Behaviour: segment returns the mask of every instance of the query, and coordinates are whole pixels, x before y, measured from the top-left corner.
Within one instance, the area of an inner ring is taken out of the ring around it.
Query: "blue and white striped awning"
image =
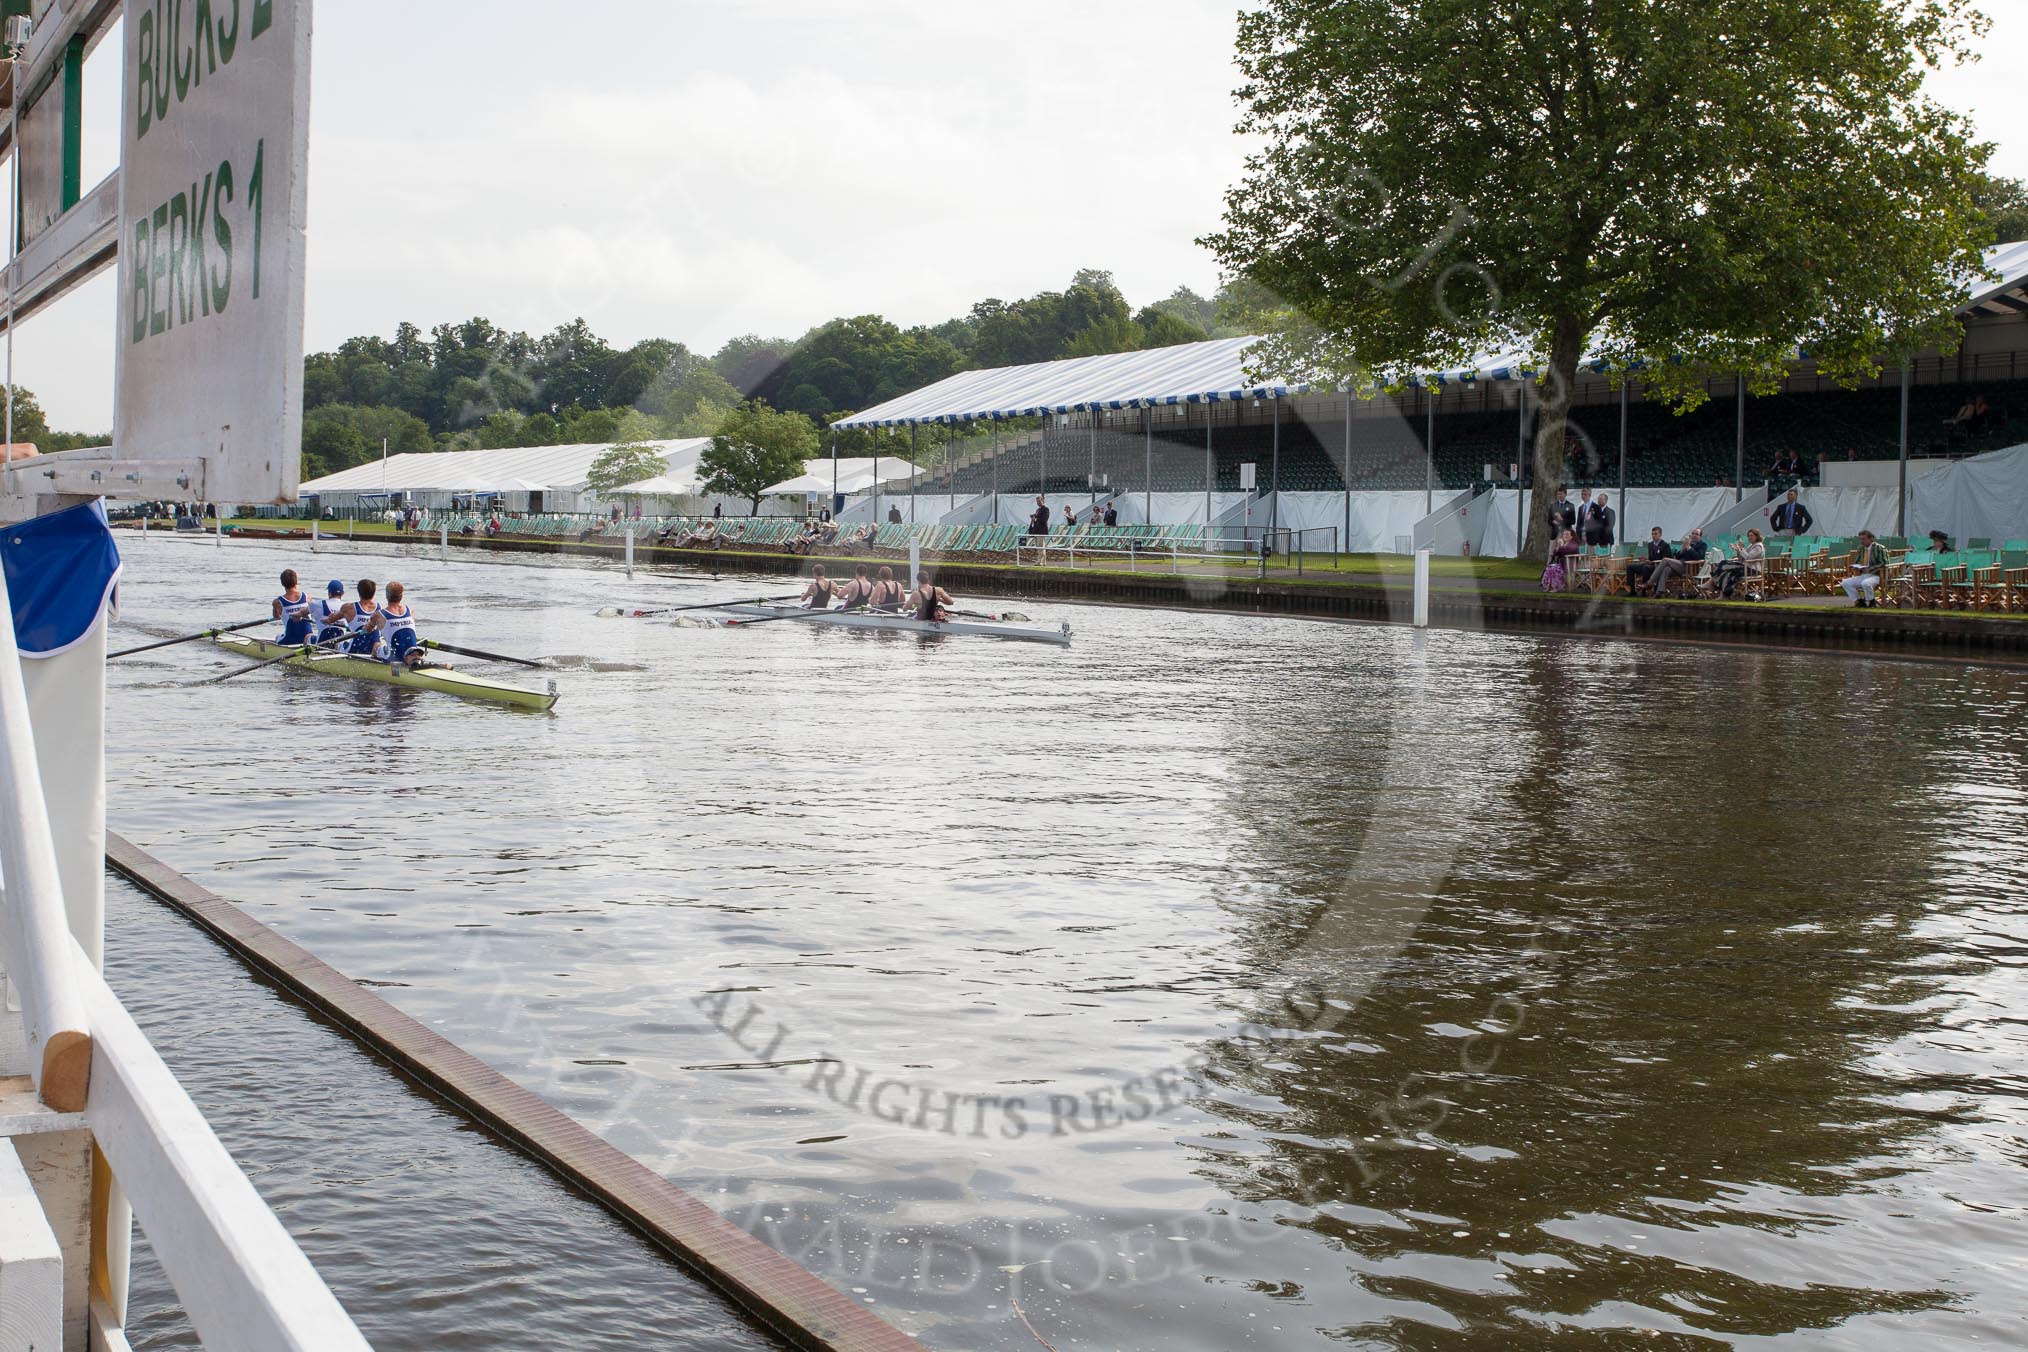
[[[1312,384],[1284,379],[1248,380],[1245,371],[1247,352],[1260,338],[1250,336],[1182,344],[1165,348],[962,372],[838,421],[835,428],[878,427],[978,420],[1293,396],[1312,391]],[[1968,282],[1961,315],[2028,312],[2028,242],[1997,246],[1987,251],[1986,266],[2002,280]],[[1533,379],[1538,374],[1533,355],[1519,346],[1486,352],[1464,365],[1409,378],[1410,386]],[[1608,365],[1594,352],[1584,358],[1584,368],[1602,376]]]

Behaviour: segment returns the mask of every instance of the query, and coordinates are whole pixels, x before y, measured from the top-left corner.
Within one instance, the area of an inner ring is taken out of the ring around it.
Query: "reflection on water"
[[[1862,1349],[2022,1343],[2023,1059],[2024,682],[2011,672],[1565,639],[1438,633],[1114,609],[1078,613],[1070,651],[782,626],[730,631],[592,618],[600,603],[674,604],[779,587],[519,563],[441,563],[357,553],[331,568],[401,575],[442,637],[504,652],[589,656],[550,717],[277,671],[192,690],[177,682],[218,664],[185,648],[115,669],[112,822],[460,1042],[940,1348],[1034,1348],[1013,1303],[1056,1345],[1160,1349],[1726,1345],[1756,1340]],[[155,541],[131,554],[125,622],[187,629],[300,555]],[[1025,605],[1048,625],[1071,609]]]

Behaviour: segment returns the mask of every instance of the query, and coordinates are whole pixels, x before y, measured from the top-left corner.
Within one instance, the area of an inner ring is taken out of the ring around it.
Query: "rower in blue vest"
[[[343,581],[334,579],[328,582],[325,596],[311,602],[311,616],[315,629],[315,642],[321,646],[343,638],[349,630],[343,616],[347,605],[343,600],[345,588]]]
[[[386,586],[387,600],[379,609],[374,624],[382,639],[377,655],[392,665],[403,665],[412,670],[426,666],[439,667],[445,664],[425,662],[426,650],[415,627],[412,609],[405,604],[403,583],[391,580]]]
[[[343,649],[350,655],[369,657],[373,655],[379,639],[373,631],[373,623],[379,612],[379,605],[375,599],[377,590],[376,583],[371,579],[361,579],[357,584],[357,599],[343,608],[339,616],[352,636]]]
[[[272,607],[273,618],[284,622],[284,628],[277,641],[290,647],[312,642],[313,628],[310,599],[300,590],[297,573],[292,569],[284,569],[279,576],[284,591],[274,599]]]

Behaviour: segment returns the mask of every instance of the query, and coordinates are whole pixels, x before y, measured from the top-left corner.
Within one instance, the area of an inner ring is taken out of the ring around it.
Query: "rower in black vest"
[[[835,590],[835,584],[827,577],[824,565],[818,564],[813,569],[812,580],[801,598],[804,608],[816,610],[829,609]]]
[[[919,620],[927,622],[940,622],[950,619],[947,607],[955,603],[950,595],[931,581],[929,573],[925,570],[918,574],[916,589],[912,598],[916,616]]]

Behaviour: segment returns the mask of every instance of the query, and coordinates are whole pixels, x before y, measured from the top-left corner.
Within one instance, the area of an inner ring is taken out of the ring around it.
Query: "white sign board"
[[[128,0],[125,8],[115,429],[115,455],[127,460],[202,462],[202,478],[193,475],[188,497],[227,502],[294,502],[300,467],[307,151],[311,30],[311,0]]]
[[[1255,490],[1257,479],[1257,464],[1252,462],[1245,462],[1239,466],[1241,490],[1249,493]]]

